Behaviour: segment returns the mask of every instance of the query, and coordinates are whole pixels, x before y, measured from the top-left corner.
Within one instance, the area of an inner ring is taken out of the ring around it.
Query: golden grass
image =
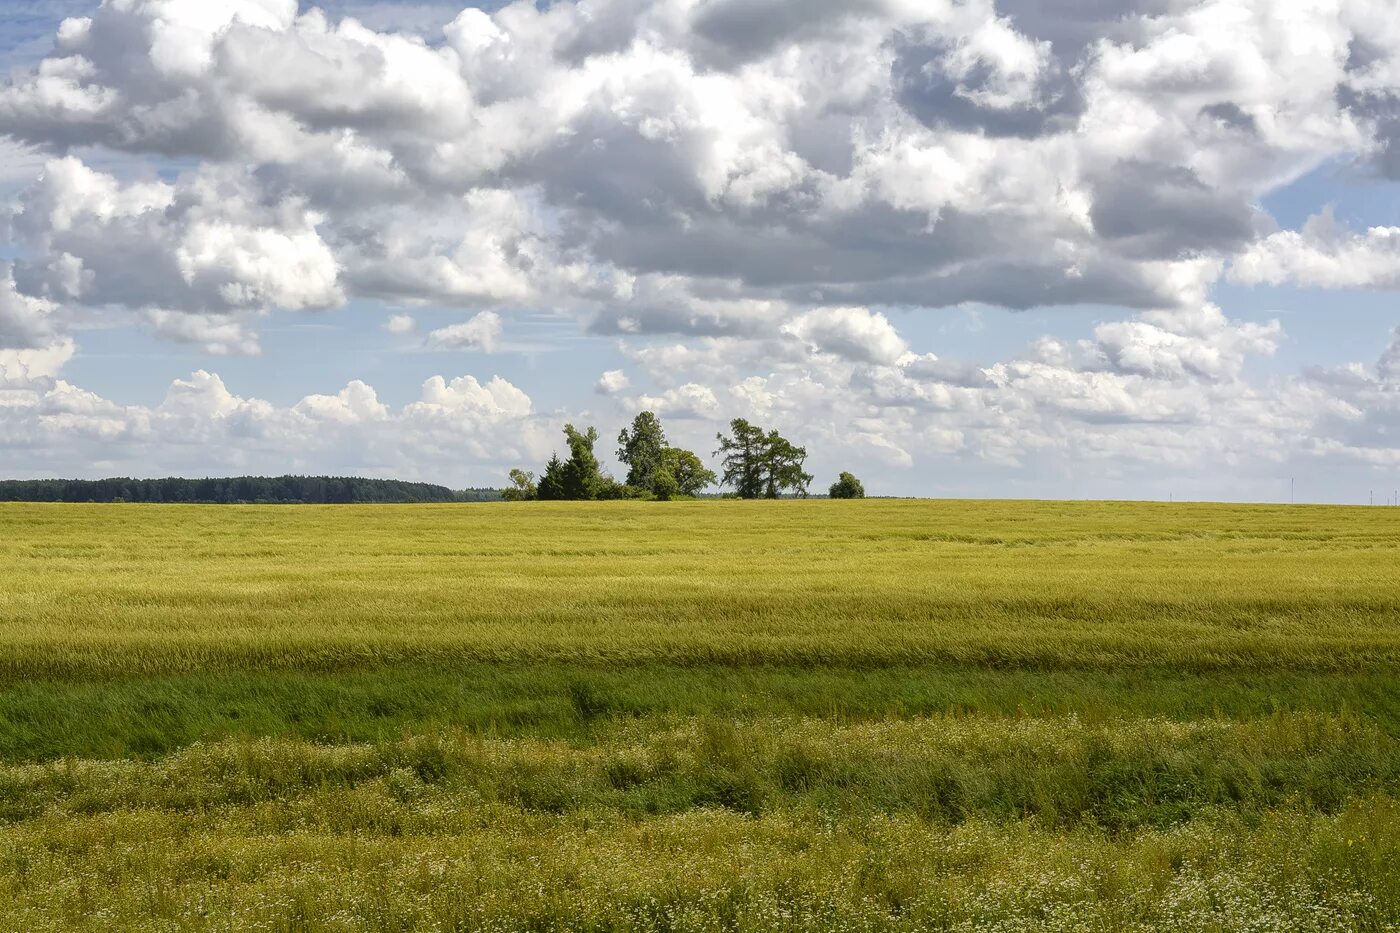
[[[319,507],[0,506],[0,677],[101,676],[220,669],[327,669],[401,662],[528,661],[871,665],[938,663],[1012,668],[1355,669],[1400,663],[1400,589],[1394,571],[1400,512],[1359,508],[989,502],[711,502]]]
[[[0,505],[0,923],[0,930],[866,930],[1334,931],[1400,929],[1400,628],[1400,511],[1380,508],[868,501],[555,503],[323,507]]]

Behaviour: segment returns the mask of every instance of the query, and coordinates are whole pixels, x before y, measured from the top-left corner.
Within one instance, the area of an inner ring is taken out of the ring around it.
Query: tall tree
[[[537,497],[542,500],[562,500],[567,498],[564,477],[565,465],[555,452],[547,464],[544,472],[539,481],[537,489]]]
[[[695,496],[703,489],[716,483],[718,478],[715,473],[707,468],[696,454],[689,450],[668,447],[662,451],[660,468],[669,471],[676,482],[679,493],[688,496]]]
[[[764,460],[766,471],[764,493],[767,498],[777,498],[782,491],[789,490],[804,498],[808,495],[808,486],[814,479],[813,475],[805,472],[803,468],[807,454],[805,448],[795,446],[775,430],[770,430],[766,438],[767,451]]]
[[[562,474],[565,498],[575,500],[594,499],[604,482],[593,448],[598,438],[598,433],[595,427],[589,427],[586,432],[580,432],[571,424],[565,424],[564,431],[571,454],[568,461],[564,464]]]
[[[723,484],[734,486],[741,498],[776,498],[784,491],[790,490],[801,496],[807,496],[807,488],[814,477],[802,470],[807,454],[805,448],[795,446],[775,430],[766,431],[742,418],[731,421],[731,436],[716,435],[720,445],[715,455],[722,456]]]
[[[662,453],[667,447],[665,433],[657,416],[652,411],[643,411],[635,417],[630,428],[624,428],[618,435],[619,448],[617,452],[618,460],[629,467],[626,484],[642,489],[651,489],[654,472],[661,466]]]
[[[719,446],[714,455],[721,457],[722,484],[734,487],[741,498],[750,499],[763,496],[765,485],[764,458],[767,446],[766,438],[762,429],[741,418],[735,418],[730,423],[731,436],[716,434]]]

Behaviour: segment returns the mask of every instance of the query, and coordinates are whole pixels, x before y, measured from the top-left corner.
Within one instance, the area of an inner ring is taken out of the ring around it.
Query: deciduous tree
[[[526,501],[536,499],[538,495],[538,490],[534,480],[534,474],[514,467],[509,474],[510,484],[502,490],[501,497],[507,501]]]
[[[665,433],[657,416],[652,411],[643,411],[635,417],[630,428],[624,428],[619,434],[617,456],[620,462],[629,466],[626,484],[642,489],[650,489],[653,484],[653,474],[661,465],[662,452],[667,448]]]
[[[835,499],[852,499],[865,497],[865,490],[860,480],[851,473],[842,471],[839,475],[838,480],[832,484],[829,490],[829,497]]]
[[[708,469],[696,454],[689,450],[668,447],[661,452],[661,469],[668,470],[676,482],[680,493],[687,496],[694,496],[707,487],[717,483],[717,477],[713,470]]]

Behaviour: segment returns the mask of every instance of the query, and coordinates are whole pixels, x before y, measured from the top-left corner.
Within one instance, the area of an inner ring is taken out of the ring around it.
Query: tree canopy
[[[722,458],[722,484],[734,487],[741,498],[777,498],[786,491],[805,498],[814,477],[803,469],[807,454],[806,449],[793,444],[774,429],[767,431],[739,417],[730,422],[731,435],[717,434],[719,447],[714,454]]]
[[[717,483],[717,476],[713,471],[707,468],[696,454],[691,451],[679,448],[666,447],[661,453],[661,469],[669,472],[676,483],[678,491],[682,495],[694,497],[704,489]]]
[[[641,489],[651,488],[653,484],[653,475],[662,465],[662,452],[667,449],[665,433],[657,416],[652,411],[643,411],[635,417],[630,428],[624,428],[618,435],[619,448],[616,453],[619,461],[629,467],[625,484]]]
[[[496,490],[473,489],[456,492],[441,485],[359,477],[287,476],[270,477],[252,476],[192,479],[174,477],[155,479],[113,478],[97,480],[0,480],[0,501],[200,503],[312,503],[317,504],[447,502],[501,498]]]
[[[576,500],[597,498],[605,483],[593,448],[599,436],[596,428],[590,426],[585,432],[580,432],[571,424],[565,424],[564,431],[571,456],[563,465],[562,476],[564,498]]]
[[[860,480],[851,473],[842,471],[839,475],[838,480],[832,484],[829,490],[829,497],[835,499],[852,499],[865,497],[865,490]]]
[[[594,426],[580,432],[573,424],[565,425],[564,432],[569,450],[569,460],[561,460],[556,452],[536,484],[533,474],[517,468],[510,471],[510,483],[502,496],[512,501],[535,499],[551,500],[611,499],[652,497],[663,500],[684,496],[693,497],[718,480],[693,451],[670,447],[660,421],[653,412],[643,411],[619,433],[617,458],[629,467],[627,482],[619,483],[601,470],[594,448],[599,435]]]
[[[503,497],[511,501],[640,498],[670,499],[695,496],[715,484],[733,487],[742,499],[775,498],[785,495],[807,496],[813,476],[804,469],[808,451],[774,430],[767,430],[739,417],[730,422],[730,435],[717,434],[722,475],[708,468],[695,452],[670,446],[659,418],[651,411],[641,411],[618,434],[617,458],[628,467],[626,483],[619,483],[601,470],[594,448],[600,434],[592,425],[582,432],[570,423],[563,428],[570,456],[565,461],[555,452],[536,483],[534,475],[519,468],[511,470]],[[858,479],[844,472],[830,494],[837,498],[863,497],[864,491]]]

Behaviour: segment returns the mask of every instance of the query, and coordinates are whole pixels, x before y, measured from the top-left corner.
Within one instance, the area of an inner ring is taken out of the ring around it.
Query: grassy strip
[[[336,673],[259,671],[95,681],[34,681],[0,687],[0,761],[39,761],[61,757],[107,758],[163,756],[196,741],[209,742],[232,736],[300,737],[325,742],[380,741],[448,727],[497,736],[545,736],[587,739],[600,722],[665,715],[750,718],[764,714],[861,720],[970,713],[1010,716],[1076,715],[1091,720],[1128,716],[1247,718],[1285,710],[1359,714],[1388,734],[1400,736],[1400,698],[1394,673],[1226,673],[1200,675],[1164,670],[1112,672],[1053,672],[918,668],[844,669],[643,666],[623,668],[544,664],[531,666],[473,665],[451,668],[400,666]]]
[[[955,825],[908,811],[847,815],[785,804],[751,816],[718,806],[637,818],[605,807],[549,812],[439,790],[402,766],[352,787],[328,786],[302,796],[264,793],[246,802],[164,808],[139,796],[121,807],[82,814],[63,808],[0,829],[0,928],[32,930],[210,929],[265,930],[471,929],[476,930],[1038,930],[1325,931],[1390,929],[1400,918],[1400,811],[1394,796],[1376,794],[1355,800],[1333,813],[1292,807],[1242,815],[1210,809],[1187,823],[1114,832],[1090,825],[1049,829],[1039,819],[998,823],[974,817]],[[75,777],[91,789],[104,771]],[[254,749],[235,754],[236,761],[267,754]],[[210,780],[178,768],[168,776]]]
[[[937,822],[1033,817],[1047,827],[1098,826],[1118,831],[1148,826],[1164,827],[1222,807],[1243,815],[1287,808],[1333,812],[1357,796],[1400,789],[1400,742],[1356,718],[1299,713],[1236,722],[1139,719],[1087,723],[1075,717],[1012,720],[979,716],[845,724],[822,720],[759,720],[738,724],[715,718],[617,722],[601,729],[584,745],[559,740],[482,738],[452,731],[374,745],[324,746],[289,740],[234,741],[194,746],[155,762],[66,760],[0,768],[0,821],[83,815],[132,807],[194,813],[247,807],[248,832],[318,831],[398,835],[438,833],[442,813],[465,800],[543,812],[612,811],[637,817],[717,806],[748,813],[808,807],[827,815],[910,812]]]

